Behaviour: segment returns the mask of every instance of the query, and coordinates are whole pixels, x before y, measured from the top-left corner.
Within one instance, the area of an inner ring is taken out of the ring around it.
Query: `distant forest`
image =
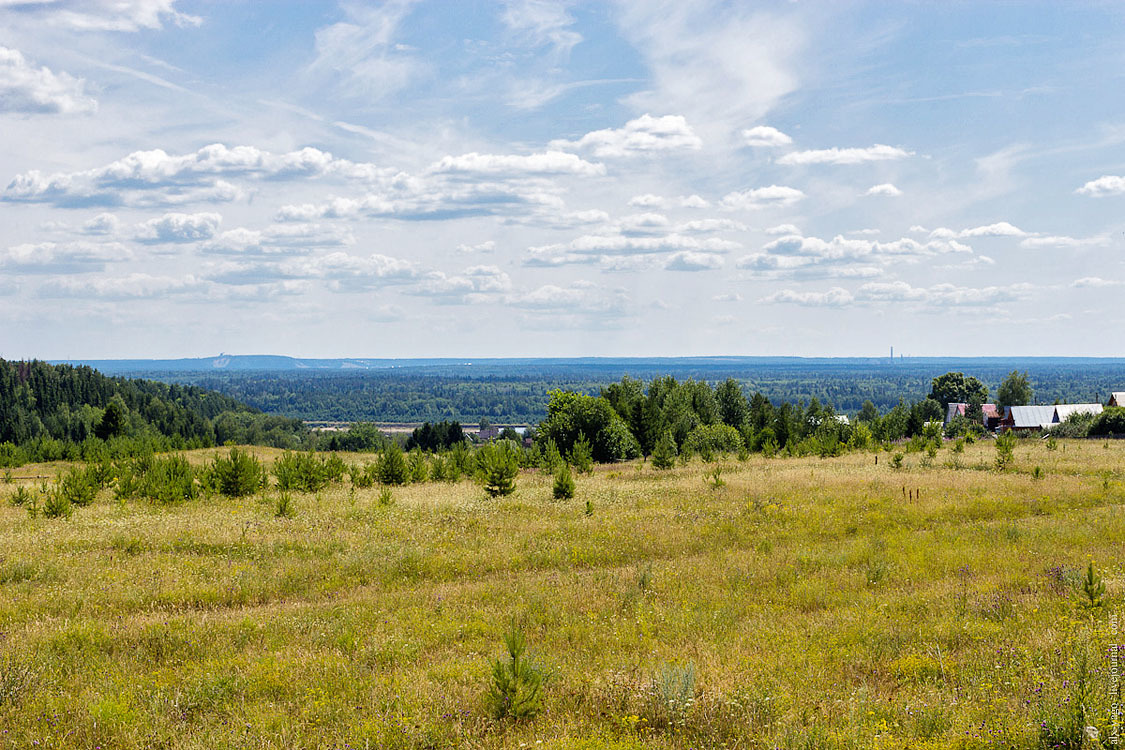
[[[842,414],[856,415],[867,400],[884,414],[900,402],[924,399],[930,392],[932,378],[948,371],[960,371],[984,381],[993,396],[1004,377],[1014,369],[1028,372],[1036,403],[1105,401],[1111,391],[1125,389],[1125,360],[1088,360],[1044,358],[934,359],[896,361],[767,359],[751,360],[713,358],[599,362],[558,360],[496,361],[468,376],[463,367],[405,367],[401,369],[171,372],[145,371],[147,377],[191,384],[220,392],[268,413],[312,421],[436,422],[453,419],[472,426],[484,418],[494,423],[536,424],[546,416],[550,392],[557,389],[595,395],[625,375],[646,380],[666,376],[715,384],[734,377],[747,394],[760,393],[774,403],[809,403],[814,399]]]
[[[299,420],[277,415],[268,415],[225,395],[189,385],[106,376],[88,367],[50,364],[37,361],[8,362],[0,358],[0,443],[9,452],[18,446],[26,458],[48,460],[79,457],[82,444],[113,444],[127,453],[142,444],[160,450],[211,446],[228,442],[297,447],[305,442],[308,430]]]

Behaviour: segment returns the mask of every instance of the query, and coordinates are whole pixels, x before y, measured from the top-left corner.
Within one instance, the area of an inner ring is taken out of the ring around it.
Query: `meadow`
[[[640,461],[601,466],[577,476],[574,499],[555,501],[550,474],[524,469],[509,497],[490,498],[470,479],[393,487],[353,487],[346,479],[315,493],[297,493],[281,516],[276,488],[237,500],[214,495],[171,505],[116,499],[108,488],[68,518],[34,517],[7,497],[65,469],[60,463],[22,466],[0,488],[0,747],[171,748],[980,748],[1111,747],[1115,627],[1122,605],[1121,553],[1125,535],[1125,441],[1019,441],[1013,462],[998,472],[992,441],[905,456],[898,468],[888,452],[857,452],[838,457],[696,459],[664,472]],[[503,634],[515,626],[525,637],[535,665],[546,674],[540,711],[529,719],[496,718],[487,700],[495,660],[504,657]],[[1091,562],[1106,591],[1086,593],[1083,581]],[[184,455],[200,466],[217,451],[197,449]],[[249,448],[269,464],[281,451]],[[348,464],[371,458],[342,453]]]

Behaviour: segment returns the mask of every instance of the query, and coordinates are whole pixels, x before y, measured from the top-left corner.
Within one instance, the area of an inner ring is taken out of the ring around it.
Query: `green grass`
[[[551,474],[524,471],[512,496],[492,500],[473,482],[396,487],[393,504],[379,504],[379,489],[335,484],[316,493],[293,493],[294,515],[279,517],[276,489],[242,499],[202,498],[167,507],[143,501],[116,502],[111,488],[67,519],[35,517],[2,496],[66,467],[23,466],[0,492],[0,747],[229,748],[369,747],[756,748],[1040,747],[1040,723],[1065,733],[1081,653],[1091,652],[1087,723],[1105,725],[1108,618],[1121,610],[1125,442],[1060,441],[1058,450],[1021,440],[1008,471],[997,473],[991,443],[972,445],[957,457],[943,449],[927,469],[910,453],[899,470],[867,453],[830,458],[724,460],[719,488],[698,461],[663,472],[638,463],[603,467],[578,478],[573,500],[554,501]],[[520,622],[532,660],[547,673],[541,712],[528,721],[495,720],[488,699],[493,661],[505,655],[502,637],[514,619]],[[694,694],[670,720],[658,687],[691,667]],[[1106,582],[1105,606],[1087,611],[1078,605],[1089,558]],[[196,451],[188,459],[201,466],[215,451]],[[281,452],[250,449],[269,464]]]

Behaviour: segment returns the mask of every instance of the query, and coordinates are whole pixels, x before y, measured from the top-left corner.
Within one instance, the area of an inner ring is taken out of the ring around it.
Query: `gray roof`
[[[1034,406],[1015,406],[1009,407],[1009,413],[1013,420],[1013,428],[1039,428],[1045,425],[1049,425],[1054,421],[1055,405],[1036,405]]]
[[[1079,404],[1059,405],[1055,407],[1055,422],[1062,422],[1072,415],[1082,413],[1097,415],[1103,411],[1103,406],[1099,403],[1094,404]]]

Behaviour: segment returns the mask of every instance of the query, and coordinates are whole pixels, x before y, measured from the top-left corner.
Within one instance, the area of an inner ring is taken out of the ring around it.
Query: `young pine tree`
[[[570,467],[566,463],[562,463],[555,475],[553,487],[553,495],[556,500],[565,500],[574,498],[576,486]]]
[[[652,461],[653,465],[656,469],[665,470],[673,468],[676,452],[676,448],[674,439],[670,431],[666,431],[658,441],[655,446],[652,453]]]

